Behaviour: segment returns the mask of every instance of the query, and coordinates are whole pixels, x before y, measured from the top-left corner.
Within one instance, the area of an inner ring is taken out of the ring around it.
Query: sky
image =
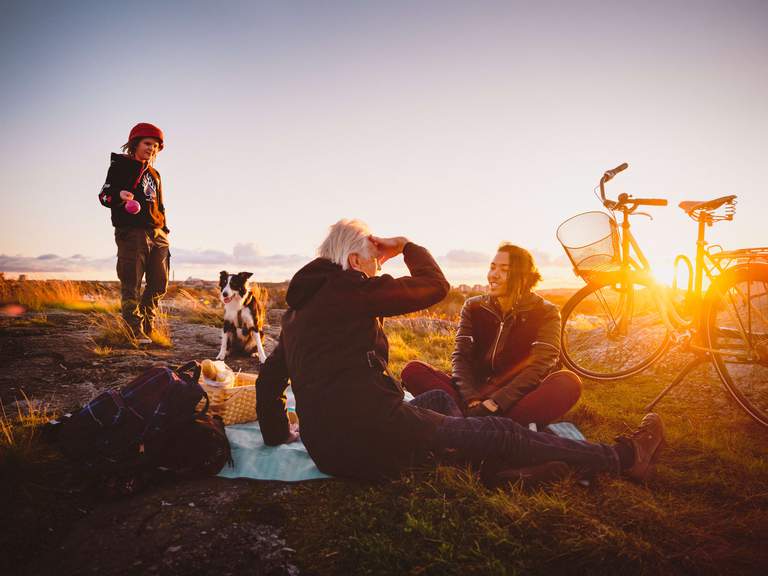
[[[165,130],[165,148],[158,158],[171,236],[173,278],[216,278],[220,269],[246,269],[261,281],[285,280],[314,255],[330,224],[345,216],[364,219],[378,236],[403,235],[433,251],[452,283],[483,283],[489,262],[500,240],[532,249],[549,287],[578,285],[555,235],[558,224],[577,213],[601,209],[592,192],[603,171],[626,161],[631,167],[612,182],[608,192],[669,198],[670,207],[649,209],[654,219],[635,218],[635,234],[662,278],[669,277],[674,254],[694,250],[695,226],[676,205],[735,193],[739,198],[735,220],[708,230],[709,241],[730,248],[768,244],[765,228],[765,164],[768,148],[768,3],[760,0],[465,2],[301,2],[23,1],[5,1],[0,29],[0,125],[4,128],[0,140],[0,269],[8,276],[115,279],[115,246],[108,211],[96,200],[110,160],[136,122],[152,122]],[[402,273],[402,264],[385,264],[385,272]]]

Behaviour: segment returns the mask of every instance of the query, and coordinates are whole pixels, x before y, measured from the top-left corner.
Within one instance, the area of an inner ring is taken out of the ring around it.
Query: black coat
[[[148,229],[160,228],[167,232],[161,180],[160,175],[153,167],[125,155],[112,153],[110,164],[105,183],[99,194],[99,200],[102,205],[111,209],[111,220],[114,227],[128,227]],[[119,195],[122,190],[132,192],[136,201],[140,204],[141,210],[135,215],[124,211],[124,204]]]
[[[379,318],[418,311],[438,302],[446,296],[449,286],[438,266],[427,250],[409,242],[402,253],[412,276],[397,278],[387,275],[369,278],[357,271],[346,270],[326,259],[319,258],[306,265],[291,279],[286,298],[289,308],[284,316],[278,345],[262,367],[257,384],[257,412],[265,442],[272,446],[284,441],[288,434],[284,392],[289,378],[295,395],[303,442],[320,470],[333,475],[371,479],[393,474],[409,464],[423,452],[441,416],[431,411],[414,407],[403,401],[402,386],[382,372],[388,360],[388,343]]]

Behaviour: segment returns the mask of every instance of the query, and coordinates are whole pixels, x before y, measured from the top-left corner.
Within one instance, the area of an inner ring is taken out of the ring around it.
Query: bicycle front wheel
[[[612,274],[581,289],[568,301],[563,309],[561,336],[562,358],[568,367],[582,376],[599,380],[613,380],[636,374],[650,365],[664,354],[670,340],[669,331],[664,321],[662,303],[652,279],[633,275]]]
[[[768,426],[768,263],[739,266],[727,271],[714,282],[707,293],[705,314],[708,344],[714,364],[725,387],[748,414],[762,425]]]

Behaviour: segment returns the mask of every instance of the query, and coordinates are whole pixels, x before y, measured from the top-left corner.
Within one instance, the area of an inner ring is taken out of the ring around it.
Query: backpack
[[[167,441],[151,455],[153,465],[164,471],[171,472],[178,477],[191,477],[205,475],[215,475],[227,464],[234,465],[231,455],[231,449],[226,435],[222,417],[205,414],[198,416],[190,422],[179,425],[169,433]]]
[[[177,465],[183,464],[182,474],[189,475],[196,471],[205,474],[215,474],[231,459],[228,442],[222,426],[217,428],[212,418],[207,415],[208,397],[198,382],[200,371],[199,363],[192,361],[175,370],[165,367],[154,367],[120,389],[113,389],[103,392],[75,413],[66,415],[60,421],[52,423],[59,429],[55,435],[61,450],[66,456],[106,477],[116,478],[145,476],[158,467],[173,471]],[[196,456],[182,461],[175,459],[176,452],[182,454],[188,449],[196,449]],[[205,400],[203,408],[199,412],[196,408],[201,399]],[[191,444],[199,440],[201,445]]]

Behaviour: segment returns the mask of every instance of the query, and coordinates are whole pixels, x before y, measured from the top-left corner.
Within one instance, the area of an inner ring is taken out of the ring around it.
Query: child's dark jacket
[[[168,232],[166,223],[160,175],[153,167],[124,155],[112,153],[110,165],[105,183],[99,194],[99,199],[102,205],[111,209],[111,218],[113,226],[152,229],[158,228]],[[123,189],[134,193],[134,199],[139,202],[141,209],[137,214],[130,214],[124,208],[124,203],[120,198],[120,193]]]

